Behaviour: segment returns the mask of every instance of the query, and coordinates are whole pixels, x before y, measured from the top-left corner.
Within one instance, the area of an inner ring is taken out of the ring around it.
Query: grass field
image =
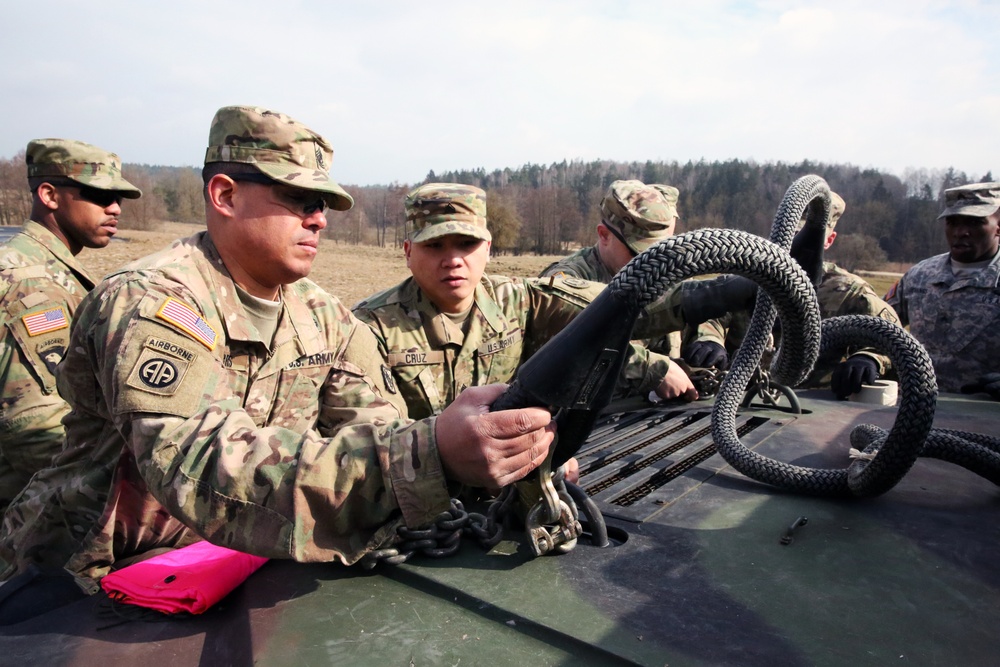
[[[398,283],[409,276],[401,248],[385,248],[339,244],[329,240],[321,240],[319,252],[309,277],[349,306],[365,297]],[[142,231],[122,229],[108,247],[103,249],[85,249],[79,256],[83,264],[95,277],[99,277],[133,260],[168,246],[173,240],[191,235],[201,230],[202,226],[166,222],[159,231]],[[487,269],[489,273],[501,275],[532,277],[558,258],[557,256],[498,256],[492,258]]]
[[[339,244],[329,240],[321,240],[319,253],[309,277],[350,306],[365,297],[399,282],[409,276],[401,249]],[[165,223],[159,231],[121,230],[109,246],[102,250],[86,249],[80,255],[81,261],[97,278],[131,261],[167,246],[174,240],[196,233],[204,227],[177,223]],[[520,277],[533,277],[560,256],[524,256],[496,256],[491,259],[487,271],[493,274]],[[897,280],[899,274],[879,272],[864,275],[880,296]]]

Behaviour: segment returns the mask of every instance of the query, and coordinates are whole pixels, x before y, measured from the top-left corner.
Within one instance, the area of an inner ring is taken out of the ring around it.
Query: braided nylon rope
[[[822,322],[820,357],[839,358],[850,345],[872,347],[889,356],[898,372],[901,398],[898,413],[890,432],[871,425],[860,425],[851,432],[851,444],[867,454],[843,470],[816,469],[785,464],[752,452],[741,443],[736,433],[736,412],[752,373],[760,358],[774,319],[774,311],[765,298],[759,298],[747,337],[720,389],[713,414],[713,435],[720,454],[729,464],[748,477],[791,491],[815,495],[870,497],[889,491],[909,470],[918,456],[934,457],[961,465],[1000,485],[1000,439],[985,435],[932,429],[937,396],[937,386],[932,363],[925,349],[905,330],[880,318],[857,316],[832,318]],[[771,240],[787,249],[795,223],[809,207],[809,225],[817,219],[825,220],[829,210],[829,191],[824,181],[817,176],[806,176],[793,183],[777,211]],[[789,336],[783,335],[783,349]]]
[[[736,413],[754,368],[759,361],[774,318],[774,310],[764,298],[758,300],[747,337],[730,370],[720,389],[713,415],[713,435],[720,454],[729,464],[748,477],[788,490],[806,494],[842,496],[874,496],[891,489],[913,465],[932,426],[937,389],[932,365],[926,351],[904,330],[877,318],[854,316],[823,321],[821,355],[839,355],[850,344],[871,346],[888,354],[899,371],[902,399],[894,428],[887,434],[871,435],[866,444],[870,453],[877,452],[871,460],[857,460],[847,469],[816,469],[782,463],[751,451],[742,444],[736,434]],[[771,237],[784,248],[789,247],[795,224],[809,207],[809,225],[817,222],[813,216],[825,216],[829,209],[829,190],[822,178],[807,175],[792,184],[778,209]],[[782,350],[791,336],[797,335],[788,331],[782,338]],[[822,204],[820,212],[809,204],[818,199]]]
[[[819,176],[805,176],[794,182],[785,195],[775,217],[770,240],[737,230],[702,229],[663,240],[635,258],[613,278],[606,289],[642,310],[675,285],[690,277],[712,273],[733,273],[754,280],[760,288],[748,332],[720,388],[712,414],[712,434],[720,455],[743,475],[780,488],[811,495],[871,497],[888,491],[907,473],[919,455],[955,462],[1000,485],[1000,437],[932,428],[938,390],[931,360],[922,346],[905,330],[878,317],[854,316],[831,318],[821,323],[816,294],[809,277],[788,253],[799,221],[805,214],[807,230],[824,226],[830,211],[830,190]],[[901,400],[895,423],[889,432],[872,425],[860,425],[851,431],[851,444],[865,454],[845,469],[818,469],[789,465],[746,449],[737,436],[736,414],[749,383],[760,362],[776,317],[781,317],[782,343],[769,371],[776,381],[793,386],[805,380],[819,356],[840,357],[849,345],[871,347],[888,355],[898,370]],[[426,530],[400,529],[393,546],[366,554],[362,564],[372,568],[378,561],[398,565],[418,553],[440,557],[456,552],[462,532],[476,537],[486,549],[501,538],[497,520],[508,512],[512,487],[507,487],[485,516],[468,514],[458,500]]]
[[[820,319],[815,291],[807,276],[786,251],[777,245],[758,236],[738,230],[703,229],[672,237],[653,246],[624,267],[607,286],[619,298],[630,300],[642,308],[652,303],[666,290],[687,278],[708,273],[733,273],[752,279],[772,297],[759,292],[758,302],[773,303],[788,335],[788,345],[781,350],[774,361],[772,372],[782,382],[795,385],[808,375],[818,355]],[[770,318],[773,323],[774,311],[771,307]]]
[[[799,221],[805,213],[807,227],[818,231],[830,212],[830,190],[823,178],[810,175],[798,179],[787,191],[776,214],[770,242],[736,230],[703,230],[677,236],[655,245],[626,266],[608,286],[618,294],[645,307],[682,279],[706,273],[736,273],[756,281],[761,288],[748,332],[720,388],[713,411],[712,432],[719,453],[731,466],[750,478],[794,492],[816,495],[869,497],[889,491],[909,470],[918,456],[931,456],[962,465],[1000,484],[1000,439],[982,435],[932,429],[938,390],[932,364],[924,348],[905,330],[882,319],[862,316],[831,318],[820,325],[817,298],[808,277],[788,254]],[[889,432],[870,425],[859,426],[851,433],[852,444],[866,453],[845,469],[816,469],[782,463],[753,452],[741,443],[736,432],[736,414],[751,377],[759,364],[777,315],[782,320],[782,343],[769,371],[777,381],[794,387],[808,375],[818,356],[840,357],[849,345],[872,347],[888,355],[899,374],[901,402],[895,423]]]

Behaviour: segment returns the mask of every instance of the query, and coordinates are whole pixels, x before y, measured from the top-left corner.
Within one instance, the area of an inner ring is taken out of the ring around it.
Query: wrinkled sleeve
[[[264,556],[310,561],[340,560],[351,564],[390,535],[401,515],[412,525],[428,522],[449,503],[434,436],[434,421],[409,422],[382,394],[371,374],[380,370],[365,368],[377,348],[368,328],[354,320],[330,372],[319,387],[299,378],[314,400],[297,407],[314,416],[313,428],[289,428],[272,418],[269,425],[259,427],[243,407],[241,396],[221,396],[217,378],[225,372],[219,357],[202,351],[186,375],[174,408],[159,412],[134,409],[123,396],[139,362],[113,363],[116,358],[129,360],[128,351],[142,345],[151,325],[147,318],[139,327],[138,296],[126,288],[107,299],[106,316],[100,319],[95,335],[107,345],[95,345],[96,367],[107,375],[101,385],[110,393],[106,403],[116,408],[116,420],[150,493],[177,519],[211,542]],[[163,327],[162,338],[169,341],[170,329]],[[196,364],[204,364],[208,372],[194,370]]]
[[[655,302],[647,307],[637,320],[633,334],[637,339],[652,339],[676,331],[682,331],[686,324],[681,305],[681,284],[673,287],[658,298]]]
[[[632,342],[621,377],[614,392],[616,397],[633,396],[644,396],[658,386],[666,374],[671,362],[669,357],[650,350],[640,343]]]
[[[0,326],[0,431],[0,509],[6,505],[35,472],[49,465],[53,456],[60,451],[64,431],[61,420],[70,409],[55,389],[54,369],[56,361],[63,356],[68,342],[69,319],[74,309],[66,292],[49,279],[27,284],[10,286],[9,292],[31,294],[36,303],[29,311],[12,313],[6,310],[0,315],[4,324]],[[25,327],[23,318],[30,313],[42,313],[56,309],[61,313],[67,324],[58,330],[31,336]]]
[[[717,343],[719,345],[725,347],[729,318],[729,316],[722,318],[707,320],[695,326],[688,325],[685,330],[684,346],[694,342],[700,342],[704,341]]]
[[[902,326],[899,317],[891,305],[877,296],[873,289],[866,283],[861,283],[859,287],[846,299],[837,313],[838,316],[851,315],[864,315],[876,317],[893,323]],[[872,348],[849,348],[846,356],[862,355],[871,358],[878,366],[878,373],[884,376],[892,369],[891,361],[887,355],[881,354]]]
[[[604,289],[604,285],[597,283],[588,283],[584,286],[563,288],[558,281],[552,282],[525,281],[530,297],[530,315],[526,328],[526,350],[535,351],[572,321]],[[634,342],[629,345],[625,365],[615,390],[615,396],[634,395],[643,395],[657,386],[665,375],[670,362],[668,357],[651,351],[641,344]]]

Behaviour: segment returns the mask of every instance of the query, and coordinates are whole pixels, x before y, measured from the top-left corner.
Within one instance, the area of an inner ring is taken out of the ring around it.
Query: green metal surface
[[[772,490],[733,471],[716,455],[702,459],[704,404],[660,409],[660,414],[632,413],[595,431],[599,441],[581,450],[585,485],[613,479],[595,498],[606,514],[616,545],[601,549],[582,543],[569,554],[533,559],[517,532],[487,553],[468,540],[456,557],[438,560],[419,557],[399,567],[379,565],[373,572],[324,564],[268,563],[217,608],[196,619],[137,622],[108,614],[107,600],[88,599],[19,625],[0,629],[0,652],[6,664],[87,665],[101,664],[184,665],[568,665],[996,665],[1000,647],[1000,568],[995,567],[1000,539],[1000,497],[994,485],[957,466],[922,458],[898,486],[879,498],[853,501],[805,497]],[[758,452],[783,461],[818,467],[846,467],[849,429],[860,422],[890,425],[895,411],[805,395],[803,416],[755,409],[743,417],[758,424],[748,438]],[[944,396],[939,404],[935,425],[996,434],[999,406],[987,401]],[[786,545],[780,541],[799,516],[809,518]],[[682,470],[677,478],[663,483],[664,470]]]

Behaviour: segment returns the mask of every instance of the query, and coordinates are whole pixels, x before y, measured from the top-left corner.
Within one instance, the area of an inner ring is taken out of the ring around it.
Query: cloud
[[[483,167],[489,169],[574,159],[821,161],[849,163],[901,172],[907,167],[955,167],[976,176],[996,167],[989,140],[1000,103],[1000,82],[995,67],[1000,49],[984,25],[997,25],[1000,9],[989,2],[786,2],[781,0],[750,2],[511,2],[501,5],[460,2],[380,3],[357,7],[315,2],[272,3],[255,0],[203,3],[181,0],[168,5],[117,1],[92,6],[56,1],[43,37],[30,6],[14,5],[0,30],[1,86],[9,92],[8,117],[0,134],[0,154],[11,155],[36,136],[68,135],[112,148],[129,161],[165,164],[199,164],[212,113],[225,104],[253,103],[287,112],[330,138],[336,150],[334,172],[346,183],[415,182],[432,170]]]

